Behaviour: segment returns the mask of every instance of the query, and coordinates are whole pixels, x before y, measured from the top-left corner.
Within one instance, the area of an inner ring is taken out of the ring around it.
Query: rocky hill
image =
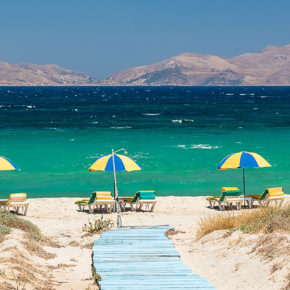
[[[268,46],[259,53],[249,53],[230,58],[226,58],[212,55],[208,55],[189,53],[185,53],[151,65],[134,67],[114,73],[107,81],[108,84],[125,85],[190,85],[207,86],[230,85],[290,85],[290,45],[280,47],[278,46]]]
[[[95,83],[97,81],[82,73],[62,68],[56,65],[46,65],[24,64],[11,64],[4,62],[0,62],[0,86],[51,86],[62,85],[66,86],[75,85],[90,85]]]
[[[232,86],[271,85],[290,85],[290,44],[285,46],[268,46],[259,53],[247,53],[234,57],[228,58],[211,55],[198,54],[192,53],[184,53],[170,58],[157,63],[129,68],[112,74],[109,78],[102,80],[91,78],[83,73],[78,72],[62,68],[56,65],[13,64],[9,64],[4,62],[0,63],[0,85],[106,85],[134,85],[149,86],[168,85],[191,86],[211,86],[228,85]]]

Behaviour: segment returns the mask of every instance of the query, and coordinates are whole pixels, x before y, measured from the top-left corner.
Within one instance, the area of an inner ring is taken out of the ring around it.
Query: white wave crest
[[[159,113],[143,113],[144,116],[158,116],[161,114]]]
[[[122,129],[130,129],[133,127],[129,126],[114,126],[110,128],[113,129],[119,129],[117,130]]]
[[[218,146],[212,146],[208,144],[194,144],[192,145],[188,148],[193,149],[205,149],[209,150],[221,148]]]

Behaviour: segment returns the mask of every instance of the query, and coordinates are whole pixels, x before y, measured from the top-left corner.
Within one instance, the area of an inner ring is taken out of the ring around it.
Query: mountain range
[[[62,68],[56,65],[12,64],[4,62],[0,62],[0,85],[46,85],[50,86],[57,85],[77,85],[138,86],[158,86],[162,85],[193,86],[261,86],[290,85],[290,44],[285,46],[268,46],[260,52],[256,53],[248,53],[228,58],[213,55],[189,53],[184,53],[170,58],[157,63],[130,68],[113,73],[108,79],[98,79],[92,78],[83,73]]]

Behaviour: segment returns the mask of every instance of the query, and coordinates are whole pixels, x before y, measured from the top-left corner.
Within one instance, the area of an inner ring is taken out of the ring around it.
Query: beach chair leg
[[[93,213],[93,210],[91,206],[92,205],[88,205],[90,215],[91,214]]]
[[[253,200],[251,199],[247,199],[246,201],[249,209],[251,209],[253,206]]]
[[[224,205],[219,203],[219,210],[222,211],[223,211],[224,207]]]
[[[242,202],[237,202],[237,210],[241,210],[242,204]]]
[[[214,206],[212,205],[215,204],[211,201],[209,201],[209,205],[212,210]]]
[[[284,201],[284,199],[283,197],[280,201],[279,206],[281,207]]]
[[[26,215],[28,210],[28,205],[25,205],[24,210],[24,215]]]
[[[151,211],[152,213],[156,204],[156,202],[153,202],[151,206]]]

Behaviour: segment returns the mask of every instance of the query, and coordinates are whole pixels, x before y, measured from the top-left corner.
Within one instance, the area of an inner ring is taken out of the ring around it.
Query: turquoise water
[[[290,191],[290,170],[289,165],[290,145],[290,87],[270,88],[173,88],[169,87],[153,88],[41,88],[37,88],[0,88],[0,155],[5,156],[21,167],[21,171],[0,172],[0,198],[6,197],[10,192],[27,192],[30,197],[87,196],[94,190],[113,190],[113,175],[108,172],[89,172],[88,168],[100,155],[109,154],[112,149],[125,148],[130,156],[144,167],[144,171],[130,172],[121,172],[117,174],[120,195],[129,195],[138,190],[155,189],[158,195],[204,195],[218,192],[222,186],[237,186],[242,188],[242,169],[222,171],[216,170],[216,166],[227,154],[244,150],[259,153],[274,166],[268,168],[254,169],[250,168],[246,170],[246,189],[248,193],[261,192],[266,187],[283,186],[286,192]]]

